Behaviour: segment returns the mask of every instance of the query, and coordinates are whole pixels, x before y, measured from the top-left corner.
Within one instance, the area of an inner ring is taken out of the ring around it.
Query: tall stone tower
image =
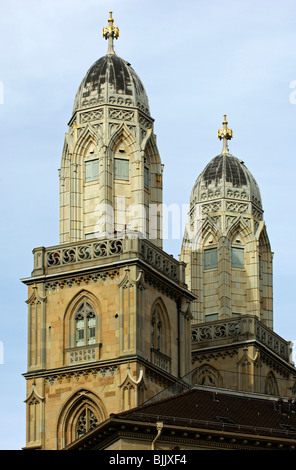
[[[138,232],[139,236],[151,239],[156,246],[162,247],[161,232],[162,178],[162,166],[153,129],[153,120],[150,114],[148,100],[143,84],[129,63],[116,55],[113,42],[119,35],[119,29],[113,25],[111,13],[108,25],[103,31],[103,35],[108,41],[108,53],[91,66],[81,83],[75,98],[72,116],[69,122],[69,131],[66,135],[60,171],[60,243],[65,243],[99,237],[126,230]]]
[[[61,449],[90,430],[110,415],[140,404],[190,371],[191,354],[190,339],[190,304],[194,297],[185,286],[185,266],[162,250],[161,226],[162,166],[156,143],[148,101],[143,85],[129,63],[117,56],[114,50],[114,40],[118,38],[119,33],[111,14],[103,35],[108,41],[108,53],[90,67],[78,90],[64,145],[60,173],[60,245],[34,248],[34,268],[30,277],[22,280],[28,287],[28,368],[25,375],[27,386],[27,436],[26,449]]]
[[[228,123],[224,115],[223,127],[218,131],[218,137],[223,143],[222,152],[208,163],[195,182],[191,193],[189,219],[184,236],[180,260],[186,263],[186,282],[189,288],[197,297],[192,304],[193,325],[192,330],[192,364],[196,371],[195,383],[212,385],[256,392],[287,396],[291,395],[295,380],[295,369],[291,363],[291,345],[276,334],[273,330],[273,307],[272,264],[273,256],[264,220],[260,190],[254,178],[243,162],[229,153],[228,142],[233,136],[232,130],[228,128]]]

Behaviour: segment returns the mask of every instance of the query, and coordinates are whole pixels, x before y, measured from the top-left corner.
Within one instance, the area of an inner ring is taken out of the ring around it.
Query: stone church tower
[[[27,449],[61,449],[109,417],[110,413],[116,413],[140,404],[190,371],[190,303],[194,297],[185,286],[185,266],[163,251],[161,233],[162,166],[156,143],[148,100],[142,83],[130,64],[115,54],[114,41],[120,35],[111,15],[103,34],[108,41],[108,53],[92,65],[82,81],[75,98],[73,110],[65,140],[60,171],[60,244],[52,247],[39,247],[34,249],[34,267],[31,277],[22,280],[28,287],[28,369],[25,375],[27,386]]]
[[[60,241],[56,246],[34,248],[34,268],[30,277],[22,280],[28,287],[28,361],[26,378],[26,449],[61,450],[111,416],[141,404],[165,389],[165,393],[175,393],[178,386],[207,385],[234,390],[295,398],[295,369],[291,361],[291,344],[273,332],[272,253],[263,216],[261,196],[255,179],[242,161],[230,154],[227,143],[233,136],[225,117],[218,136],[223,142],[222,152],[209,162],[196,181],[191,194],[189,218],[179,261],[162,250],[162,168],[147,96],[142,82],[129,63],[117,56],[113,44],[120,34],[110,13],[108,24],[103,30],[103,36],[108,42],[107,54],[95,62],[87,72],[78,89],[64,142],[60,171]]]
[[[197,179],[191,192],[189,218],[184,236],[180,260],[186,263],[186,282],[189,288],[197,297],[192,304],[192,366],[195,371],[193,381],[197,383],[240,390],[286,396],[293,396],[295,380],[295,369],[291,362],[291,344],[278,336],[273,330],[273,275],[272,270],[273,256],[263,216],[262,202],[259,188],[254,178],[243,162],[229,153],[228,142],[233,136],[232,130],[228,128],[228,123],[224,115],[223,127],[218,131],[218,137],[223,143],[222,152],[210,161]]]

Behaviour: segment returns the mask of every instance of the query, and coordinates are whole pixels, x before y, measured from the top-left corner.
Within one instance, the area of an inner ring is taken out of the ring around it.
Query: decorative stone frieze
[[[94,283],[102,281],[106,281],[107,279],[112,280],[119,276],[119,270],[115,270],[111,271],[101,272],[96,272],[82,276],[75,276],[71,277],[48,282],[45,283],[45,291],[54,291],[58,289],[62,289],[67,287],[71,288],[72,286],[87,285],[90,283]]]
[[[81,377],[86,378],[91,377],[93,378],[97,376],[105,377],[108,376],[114,376],[119,370],[118,366],[106,366],[91,368],[80,370],[75,370],[66,372],[59,372],[46,376],[44,379],[45,384],[51,385],[55,385],[57,383],[67,382],[71,382],[74,378],[77,383]]]

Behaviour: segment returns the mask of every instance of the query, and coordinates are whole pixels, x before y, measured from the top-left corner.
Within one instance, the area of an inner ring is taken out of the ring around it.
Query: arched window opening
[[[151,343],[150,347],[151,351],[151,361],[156,365],[162,369],[170,372],[171,366],[171,342],[169,322],[161,303],[157,303],[153,309],[152,307],[152,313],[150,326],[151,338]]]
[[[63,407],[58,419],[57,434],[58,450],[63,448],[72,442],[82,437],[87,433],[93,430],[107,418],[108,414],[101,400],[91,391],[80,389],[72,396],[68,400]]]
[[[79,307],[75,315],[75,320],[76,342],[76,346],[83,346],[93,344],[96,342],[96,316],[93,307],[85,300]]]
[[[265,393],[269,395],[279,395],[279,393],[276,378],[275,378],[273,373],[271,372],[267,375],[265,383]]]

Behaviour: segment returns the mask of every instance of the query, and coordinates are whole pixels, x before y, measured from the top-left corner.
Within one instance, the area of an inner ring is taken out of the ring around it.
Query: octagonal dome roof
[[[254,177],[242,161],[229,153],[223,152],[215,157],[208,163],[195,182],[190,197],[190,206],[203,201],[205,193],[211,191],[214,196],[219,194],[222,197],[231,197],[230,195],[235,193],[235,191],[239,192],[240,199],[246,199],[251,201],[261,208],[262,206],[261,196],[259,187]]]
[[[90,67],[80,85],[75,98],[73,109],[73,113],[77,110],[83,108],[96,106],[107,103],[121,105],[137,107],[149,115],[149,104],[147,95],[141,80],[129,63],[113,53],[114,54],[108,54],[98,60]]]

